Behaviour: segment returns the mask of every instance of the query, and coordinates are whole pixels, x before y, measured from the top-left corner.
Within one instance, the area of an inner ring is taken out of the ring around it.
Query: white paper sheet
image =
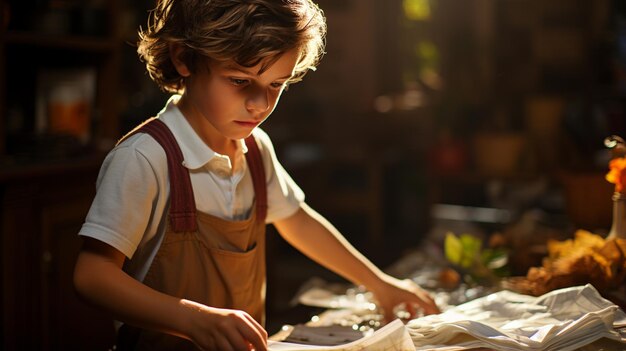
[[[592,285],[556,290],[539,297],[535,297],[503,291],[483,297],[450,309],[440,314],[415,319],[406,324],[417,350],[451,350],[455,347],[475,348],[483,347],[506,351],[511,350],[556,350],[563,351],[574,350],[604,337],[621,342],[626,342],[615,329],[624,323],[626,316],[618,307],[602,297]]]
[[[356,341],[347,344],[335,346],[321,346],[305,345],[281,342],[268,341],[268,349],[271,351],[303,351],[307,350],[328,351],[414,351],[415,349],[413,342],[404,325],[400,320],[395,320],[374,333]]]

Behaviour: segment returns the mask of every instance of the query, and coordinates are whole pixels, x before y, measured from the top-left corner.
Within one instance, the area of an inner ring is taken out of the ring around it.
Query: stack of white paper
[[[501,291],[449,309],[440,314],[427,316],[412,320],[406,326],[417,350],[458,350],[470,348],[484,347],[500,350],[557,350],[561,351],[574,350],[602,338],[608,338],[622,342],[626,341],[614,328],[626,326],[626,314],[609,301],[601,297],[592,285],[556,290],[539,297],[518,294],[508,291]]]
[[[291,343],[268,341],[268,349],[271,351],[304,351],[308,350],[325,351],[414,351],[414,346],[408,333],[403,323],[399,320],[395,320],[372,334],[350,343],[336,346],[324,346],[304,345]]]

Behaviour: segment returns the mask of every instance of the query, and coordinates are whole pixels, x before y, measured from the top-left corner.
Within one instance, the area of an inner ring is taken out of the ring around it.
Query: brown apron
[[[260,152],[252,135],[245,140],[248,150],[245,156],[251,173],[255,194],[255,207],[248,219],[240,221],[229,221],[196,211],[192,187],[188,170],[182,164],[183,160],[181,151],[169,128],[160,120],[154,118],[145,122],[122,139],[137,132],[148,133],[161,144],[167,154],[170,183],[170,202],[169,219],[163,241],[144,280],[144,284],[169,295],[194,301],[213,307],[244,310],[260,323],[264,325],[265,309],[264,311],[266,275],[265,248],[265,217],[267,209],[267,200],[265,176]],[[118,332],[117,350],[198,350],[190,341],[166,334],[137,328],[124,324]]]

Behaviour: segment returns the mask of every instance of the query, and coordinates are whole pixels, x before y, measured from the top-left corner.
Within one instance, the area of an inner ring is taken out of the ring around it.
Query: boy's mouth
[[[234,121],[239,125],[245,127],[255,127],[259,125],[260,123],[260,121]]]

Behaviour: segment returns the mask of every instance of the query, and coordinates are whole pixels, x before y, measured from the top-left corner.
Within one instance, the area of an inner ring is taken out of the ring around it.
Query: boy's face
[[[192,126],[199,126],[203,130],[197,131],[214,142],[218,142],[244,138],[250,135],[253,129],[263,122],[275,108],[287,82],[292,77],[298,57],[297,49],[285,53],[273,64],[263,72],[258,74],[262,64],[249,68],[240,66],[232,62],[211,62],[208,69],[199,69],[192,73],[187,72],[186,85],[184,94],[178,105],[185,116],[189,119]]]

